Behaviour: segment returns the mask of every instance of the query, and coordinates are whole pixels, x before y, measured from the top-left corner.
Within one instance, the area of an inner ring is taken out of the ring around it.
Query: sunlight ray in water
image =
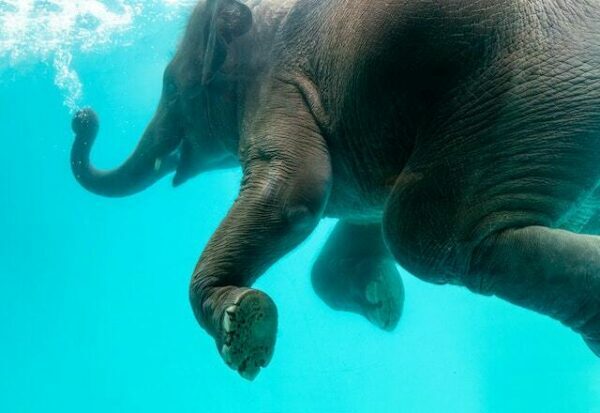
[[[185,10],[196,2],[192,0],[47,0],[0,0],[0,69],[4,66],[17,66],[24,63],[41,61],[52,66],[55,71],[55,84],[65,94],[64,103],[72,113],[76,110],[83,96],[83,87],[77,73],[71,65],[73,53],[83,53],[112,48],[129,44],[134,40],[136,31],[131,29],[140,24],[155,21],[159,16],[162,21],[179,17]]]

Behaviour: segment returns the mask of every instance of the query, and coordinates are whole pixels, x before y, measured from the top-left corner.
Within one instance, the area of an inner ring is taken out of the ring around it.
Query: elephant
[[[556,319],[579,334],[597,357],[600,352],[600,4],[591,0],[501,0],[497,1],[417,0],[204,0],[197,3],[176,54],[164,71],[162,96],[156,112],[133,154],[115,171],[98,171],[89,164],[89,154],[100,123],[91,108],[76,113],[72,125],[75,135],[70,164],[77,179],[86,189],[104,196],[125,196],[141,190],[173,171],[175,187],[206,170],[241,166],[243,174],[239,195],[203,250],[190,281],[189,300],[198,323],[213,337],[224,362],[250,381],[270,362],[275,346],[278,318],[276,305],[267,294],[251,286],[260,275],[309,236],[324,216],[340,220],[313,266],[311,278],[315,291],[331,308],[360,313],[382,329],[393,329],[400,317],[404,293],[397,265],[420,279],[432,283],[462,286],[477,294],[493,296]]]

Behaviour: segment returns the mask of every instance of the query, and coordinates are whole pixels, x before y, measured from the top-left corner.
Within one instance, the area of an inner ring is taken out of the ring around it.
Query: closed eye
[[[177,88],[176,84],[172,81],[167,81],[169,82],[165,82],[163,86],[163,93],[165,93],[169,98],[171,95],[175,95],[177,92]]]
[[[169,100],[171,95],[175,95],[177,92],[177,85],[174,77],[171,70],[168,68],[164,71],[163,78],[163,93]]]

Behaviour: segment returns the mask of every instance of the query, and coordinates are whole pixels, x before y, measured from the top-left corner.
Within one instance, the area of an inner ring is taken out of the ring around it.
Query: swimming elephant
[[[590,0],[410,1],[224,0],[206,0],[197,4],[175,57],[165,71],[159,108],[132,156],[114,171],[97,171],[89,165],[89,152],[99,124],[92,110],[83,110],[74,117],[73,174],[90,191],[109,196],[130,195],[175,170],[175,186],[205,170],[240,165],[244,171],[239,196],[203,251],[190,282],[190,301],[198,322],[214,338],[223,360],[244,377],[252,380],[272,357],[277,329],[277,310],[271,298],[251,285],[272,264],[303,241],[325,215],[341,219],[313,267],[312,280],[316,291],[331,307],[361,313],[382,328],[392,329],[400,317],[403,289],[393,259],[416,277],[435,283],[462,285],[477,293],[495,296],[554,318],[581,334],[592,350],[600,357],[600,224],[600,114],[600,4]]]

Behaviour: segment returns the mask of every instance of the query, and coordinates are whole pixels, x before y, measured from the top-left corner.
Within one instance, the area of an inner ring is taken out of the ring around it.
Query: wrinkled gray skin
[[[600,6],[593,0],[371,1],[264,0],[243,4],[234,0],[210,1],[198,4],[177,54],[165,72],[163,99],[132,158],[115,171],[100,172],[90,168],[87,159],[98,121],[90,110],[79,113],[72,124],[77,135],[71,160],[76,177],[88,190],[117,197],[138,191],[176,168],[175,185],[203,171],[242,163],[244,177],[238,198],[205,248],[191,281],[190,298],[197,320],[214,337],[224,361],[250,380],[269,362],[275,342],[277,312],[268,295],[249,287],[269,266],[305,239],[324,215],[342,219],[312,269],[314,289],[333,308],[359,312],[384,329],[394,327],[400,313],[402,286],[390,256],[411,273],[430,282],[462,285],[480,294],[493,295],[559,320],[581,334],[593,351],[600,357],[600,217],[593,216],[600,199]]]

